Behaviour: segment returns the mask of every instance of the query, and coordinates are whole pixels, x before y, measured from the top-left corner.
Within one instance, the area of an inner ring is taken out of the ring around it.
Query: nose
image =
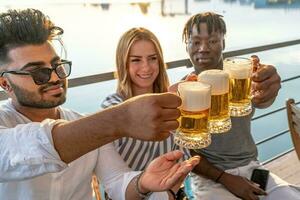
[[[209,43],[206,41],[201,41],[199,45],[198,46],[197,51],[201,52],[205,52],[210,50]]]
[[[54,69],[51,73],[51,76],[49,82],[56,82],[57,80],[61,80],[60,79],[56,73]]]
[[[147,59],[143,59],[142,64],[142,66],[141,66],[144,71],[146,71],[150,69],[150,61]]]

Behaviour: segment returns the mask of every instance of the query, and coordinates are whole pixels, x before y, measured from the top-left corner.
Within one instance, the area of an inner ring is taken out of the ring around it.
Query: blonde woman
[[[140,95],[150,93],[158,93],[167,92],[168,90],[169,83],[167,75],[161,46],[156,36],[150,31],[144,28],[132,28],[122,35],[119,41],[116,52],[116,59],[118,82],[116,93],[108,96],[102,103],[102,107],[105,108],[118,104],[130,98]],[[149,163],[155,158],[176,148],[172,134],[166,139],[159,142],[147,141],[143,141],[125,137],[118,140],[114,141],[114,146],[121,156],[131,169],[138,171],[144,170]],[[187,158],[189,154],[188,150],[182,149]],[[137,130],[136,131],[141,132],[144,130]]]

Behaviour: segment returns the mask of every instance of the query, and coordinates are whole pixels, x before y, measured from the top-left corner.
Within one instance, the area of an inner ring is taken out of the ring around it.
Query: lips
[[[47,87],[48,88],[43,89],[43,92],[48,94],[53,95],[58,94],[64,92],[64,88],[62,83],[60,84],[58,84]]]
[[[150,74],[138,74],[137,76],[142,79],[148,79],[152,77],[152,73]]]
[[[204,62],[209,62],[212,60],[209,58],[196,58],[196,61],[201,63]]]
[[[200,54],[198,53],[194,55],[194,57],[195,61],[200,63],[205,62],[210,62],[211,61],[211,57],[206,54]]]

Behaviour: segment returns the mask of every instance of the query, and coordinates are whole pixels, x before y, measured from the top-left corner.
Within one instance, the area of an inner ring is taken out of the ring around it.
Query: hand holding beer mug
[[[211,98],[211,86],[207,84],[198,82],[183,82],[178,85],[178,92],[182,100],[182,104],[180,108],[181,114],[179,121],[180,125],[175,134],[175,143],[183,147],[191,149],[197,149],[207,147],[211,142],[211,136],[208,129],[208,123],[210,106]]]
[[[232,58],[228,58],[224,60],[223,66],[225,71],[229,74],[230,82],[229,96],[229,100],[230,116],[237,117],[249,115],[252,111],[251,98],[250,90],[251,92],[251,82],[252,64],[250,59],[238,57],[234,57]]]
[[[229,108],[229,74],[222,70],[212,69],[214,70],[206,70],[202,72],[198,75],[198,81],[212,85],[211,86],[211,104],[209,122],[209,129],[210,133],[223,133],[229,131],[231,128],[231,122]]]

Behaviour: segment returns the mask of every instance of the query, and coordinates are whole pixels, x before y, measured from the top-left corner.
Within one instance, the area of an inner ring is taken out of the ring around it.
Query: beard
[[[65,79],[64,81],[58,80],[60,81],[53,82],[49,82],[43,85],[39,88],[37,92],[32,92],[18,86],[19,85],[13,84],[10,80],[10,84],[13,90],[17,100],[20,105],[33,108],[39,108],[43,109],[52,108],[56,107],[62,104],[66,101],[66,83]],[[55,95],[52,97],[56,97],[52,100],[48,99],[42,99],[42,93],[43,95],[45,89],[51,86],[56,85],[58,85],[61,84],[64,90],[64,92],[60,94]]]

